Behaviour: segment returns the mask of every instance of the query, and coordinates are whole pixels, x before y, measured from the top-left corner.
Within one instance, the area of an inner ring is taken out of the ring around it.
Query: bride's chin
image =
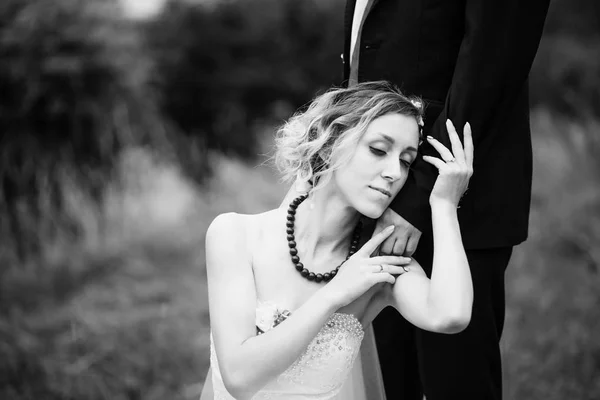
[[[385,208],[383,208],[379,205],[371,204],[367,204],[369,205],[364,205],[361,207],[357,208],[357,211],[364,216],[371,219],[378,219],[382,215],[385,210]]]

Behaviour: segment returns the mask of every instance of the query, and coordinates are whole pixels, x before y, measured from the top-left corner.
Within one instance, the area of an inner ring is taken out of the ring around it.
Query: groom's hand
[[[390,225],[394,225],[396,230],[379,246],[379,254],[410,256],[415,252],[422,233],[407,221],[390,208],[388,208],[377,221],[373,235],[376,235]]]

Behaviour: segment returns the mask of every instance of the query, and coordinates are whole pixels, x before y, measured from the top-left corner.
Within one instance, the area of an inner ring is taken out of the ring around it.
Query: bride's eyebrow
[[[393,145],[395,142],[395,140],[390,136],[384,133],[380,132],[376,132],[379,136],[388,142]]]
[[[377,134],[386,141],[393,145],[395,142],[394,138],[382,132],[376,132],[376,134]],[[407,146],[403,151],[404,152],[412,152],[416,154],[418,151],[415,147],[411,146]]]

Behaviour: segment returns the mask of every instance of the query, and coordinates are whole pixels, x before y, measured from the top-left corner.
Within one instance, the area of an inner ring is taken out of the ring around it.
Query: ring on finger
[[[454,162],[456,159],[453,157],[452,157],[447,160],[444,161],[447,163]]]
[[[383,272],[384,268],[383,265],[379,264],[378,267],[379,265],[379,271],[376,272],[380,273]]]
[[[404,271],[405,272],[409,272],[409,268],[405,266],[402,266],[402,267]]]

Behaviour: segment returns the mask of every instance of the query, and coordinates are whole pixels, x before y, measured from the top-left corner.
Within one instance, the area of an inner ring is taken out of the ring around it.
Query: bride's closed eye
[[[370,151],[377,156],[383,156],[387,154],[387,152],[383,150],[370,146],[369,147]],[[410,169],[412,162],[408,160],[402,159],[399,160],[402,165],[408,169]]]
[[[378,156],[382,156],[386,154],[387,153],[383,150],[370,146],[369,148],[372,153]]]

